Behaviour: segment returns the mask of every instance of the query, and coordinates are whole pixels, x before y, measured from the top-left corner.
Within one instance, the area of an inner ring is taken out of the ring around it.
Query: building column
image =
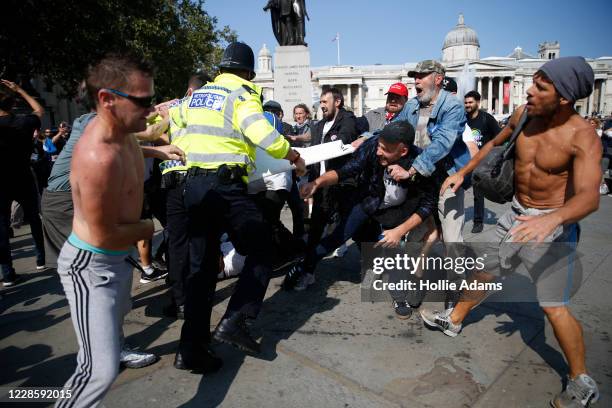
[[[605,115],[604,110],[605,95],[606,89],[606,81],[605,79],[601,81],[598,109],[600,113],[600,114]]]
[[[478,77],[476,78],[477,86],[477,91],[481,96],[482,98],[482,78]]]
[[[359,116],[363,116],[364,115],[363,106],[363,84],[359,84],[358,88],[359,106]]]
[[[501,115],[502,113],[503,115],[503,89],[504,79],[503,77],[499,77],[498,84],[498,109],[497,114]]]
[[[354,112],[354,109],[352,103],[352,92],[351,87],[353,86],[349,84],[348,86],[347,84],[347,93],[348,105]]]
[[[510,83],[509,90],[509,100],[508,113],[511,114],[513,110],[515,98],[514,89],[514,77],[510,77],[509,80],[509,85]]]
[[[593,109],[594,92],[593,92],[589,95],[588,100],[587,113],[587,117],[588,116],[592,115]]]
[[[606,113],[610,113],[608,112],[610,111],[606,112],[606,108],[608,108],[606,105],[606,101],[607,83],[607,79],[604,79],[602,83],[602,113],[605,116]]]
[[[487,109],[489,113],[493,113],[494,111],[493,112],[494,107],[492,106],[493,102],[492,93],[493,95],[493,77],[488,77],[488,84],[487,103]]]

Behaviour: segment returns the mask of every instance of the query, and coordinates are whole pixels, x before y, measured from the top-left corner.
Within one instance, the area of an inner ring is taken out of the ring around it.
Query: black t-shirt
[[[470,126],[474,140],[477,144],[479,149],[485,144],[494,138],[501,130],[497,122],[493,116],[486,112],[479,110],[478,116],[473,119],[468,116],[467,123]]]
[[[30,113],[29,115],[14,115],[0,116],[0,150],[3,155],[3,162],[5,169],[2,174],[10,174],[13,178],[30,172],[30,160],[33,149],[32,143],[34,130],[40,128],[41,124],[39,117]]]

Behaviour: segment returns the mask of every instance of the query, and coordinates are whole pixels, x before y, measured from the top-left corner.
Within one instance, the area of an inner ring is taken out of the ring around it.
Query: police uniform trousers
[[[229,169],[223,165],[218,172],[193,168],[189,170],[185,184],[184,201],[189,221],[189,231],[190,273],[185,284],[185,321],[182,329],[180,347],[184,348],[210,342],[210,318],[220,262],[220,237],[223,232],[227,232],[237,251],[246,257],[244,268],[239,277],[235,291],[230,300],[224,317],[229,317],[238,312],[254,319],[260,310],[272,270],[271,266],[275,256],[270,227],[264,222],[263,217],[254,200],[247,193],[247,186],[241,179],[241,174],[229,174]]]

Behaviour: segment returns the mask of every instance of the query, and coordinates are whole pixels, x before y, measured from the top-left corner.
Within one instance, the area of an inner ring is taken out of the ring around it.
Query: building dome
[[[258,54],[258,66],[257,73],[261,74],[268,73],[272,73],[272,55],[264,43],[263,46],[260,50]]]
[[[455,62],[459,62],[467,60],[475,60],[479,59],[479,50],[480,46],[478,37],[476,31],[464,24],[464,15],[460,13],[457,25],[446,35],[442,49],[443,53],[443,61],[451,63]]]
[[[258,54],[258,57],[270,57],[272,56],[265,43],[264,43]]]
[[[478,38],[476,31],[469,27],[465,25],[463,13],[459,15],[458,23],[446,36],[444,42],[443,49],[453,46],[471,45],[480,46]]]

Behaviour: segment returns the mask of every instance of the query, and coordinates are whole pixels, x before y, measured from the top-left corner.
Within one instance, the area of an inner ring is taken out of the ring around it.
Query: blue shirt
[[[431,142],[414,161],[413,166],[419,173],[425,176],[431,175],[436,169],[436,163],[448,156],[452,159],[452,163],[447,170],[448,175],[453,174],[469,162],[470,156],[468,149],[462,139],[462,135],[465,127],[466,119],[464,107],[460,100],[452,94],[444,90],[440,90],[437,100],[432,110],[427,127]],[[406,120],[416,129],[418,123],[420,106],[416,97],[409,100],[399,114],[392,121]]]
[[[71,191],[69,176],[70,176],[70,166],[74,147],[82,135],[88,123],[96,116],[95,111],[81,116],[74,121],[71,134],[64,148],[59,155],[53,166],[48,182],[47,190],[50,192],[67,192]]]

